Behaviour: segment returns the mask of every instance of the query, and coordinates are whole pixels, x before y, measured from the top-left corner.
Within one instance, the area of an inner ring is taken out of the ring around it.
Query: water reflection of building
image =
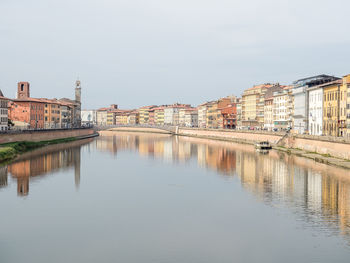
[[[8,185],[8,180],[7,182],[8,175],[7,168],[6,166],[2,166],[1,168],[0,166],[0,188],[5,187]]]
[[[29,191],[30,179],[33,177],[39,177],[58,170],[66,168],[74,167],[75,177],[75,183],[76,187],[79,187],[80,181],[80,168],[81,156],[80,150],[82,144],[87,143],[87,141],[80,141],[59,145],[54,145],[31,152],[23,155],[21,159],[7,166],[7,169],[11,176],[17,180],[17,191],[18,195],[28,195]]]
[[[237,175],[241,182],[243,187],[255,195],[261,200],[266,203],[282,202],[292,209],[306,221],[314,225],[319,225],[320,221],[339,230],[350,238],[350,178],[347,177],[348,171],[316,163],[310,160],[272,151],[267,155],[257,154],[252,146],[232,143],[185,137],[149,135],[135,134],[118,134],[107,140],[113,141],[114,149],[123,150],[133,150],[144,156],[148,156],[163,159],[170,162],[196,160],[199,166],[215,170],[220,174],[231,176]],[[105,150],[110,151],[110,144]]]

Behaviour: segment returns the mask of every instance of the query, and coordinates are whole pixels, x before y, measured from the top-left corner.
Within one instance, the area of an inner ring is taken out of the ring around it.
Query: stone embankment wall
[[[241,142],[251,144],[253,144],[259,141],[268,141],[273,145],[277,144],[288,149],[300,149],[309,152],[321,154],[344,159],[350,160],[350,142],[342,138],[338,138],[322,136],[296,135],[289,134],[286,136],[283,134],[253,131],[229,131],[221,130],[199,129],[191,129],[179,128],[179,135],[198,137],[205,138],[220,139],[237,142]]]
[[[335,139],[327,140],[324,138],[315,139],[317,138],[306,138],[306,136],[290,136],[283,140],[282,144],[285,148],[294,149],[301,149],[308,152],[312,152],[320,154],[327,155],[334,157],[350,160],[350,142]]]
[[[24,133],[18,133],[0,134],[0,144],[13,142],[24,141],[33,141],[31,142],[45,141],[75,137],[82,137],[91,135],[91,136],[95,133],[94,130],[90,129],[75,129],[71,130],[63,130],[41,131],[27,131]]]
[[[180,128],[178,132],[180,136],[181,135],[206,138],[223,139],[238,142],[243,142],[247,143],[252,144],[259,141],[268,141],[272,144],[276,144],[283,136],[284,134],[275,133],[275,134],[264,132],[240,131],[224,130],[200,129],[190,129]]]

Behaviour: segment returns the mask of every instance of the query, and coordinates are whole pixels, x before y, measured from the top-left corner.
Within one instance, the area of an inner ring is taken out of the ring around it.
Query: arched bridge
[[[178,126],[170,126],[164,125],[160,126],[142,125],[111,125],[107,126],[94,126],[95,130],[99,131],[106,130],[111,130],[121,128],[120,130],[129,130],[126,128],[130,128],[129,132],[130,131],[145,131],[149,130],[149,132],[153,132],[162,131],[163,133],[174,134],[178,134]]]

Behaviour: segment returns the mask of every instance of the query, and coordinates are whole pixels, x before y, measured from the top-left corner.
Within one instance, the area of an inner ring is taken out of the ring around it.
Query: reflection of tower
[[[29,191],[29,176],[27,177],[18,177],[17,180],[17,194],[21,196],[25,196],[28,195]]]
[[[73,158],[74,162],[75,180],[75,185],[77,189],[78,189],[80,185],[80,181],[81,163],[81,156],[80,147],[78,148],[73,149]]]
[[[7,167],[5,166],[1,167],[0,168],[0,188],[2,187],[6,187],[8,183],[7,178],[8,177],[7,172]]]

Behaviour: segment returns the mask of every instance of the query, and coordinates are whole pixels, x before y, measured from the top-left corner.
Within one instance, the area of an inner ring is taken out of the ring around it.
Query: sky
[[[350,36],[349,32],[350,18],[350,1],[344,0],[158,0],[0,0],[0,88],[6,97],[15,98],[18,81],[29,81],[31,85],[31,97],[57,98],[74,96],[74,83],[78,77],[82,84],[82,107],[86,109],[97,108],[115,104],[124,109],[131,109],[146,105],[159,105],[177,102],[195,105],[229,95],[240,96],[245,89],[260,83],[274,83],[289,84],[298,79],[320,74],[340,76],[350,73]]]

